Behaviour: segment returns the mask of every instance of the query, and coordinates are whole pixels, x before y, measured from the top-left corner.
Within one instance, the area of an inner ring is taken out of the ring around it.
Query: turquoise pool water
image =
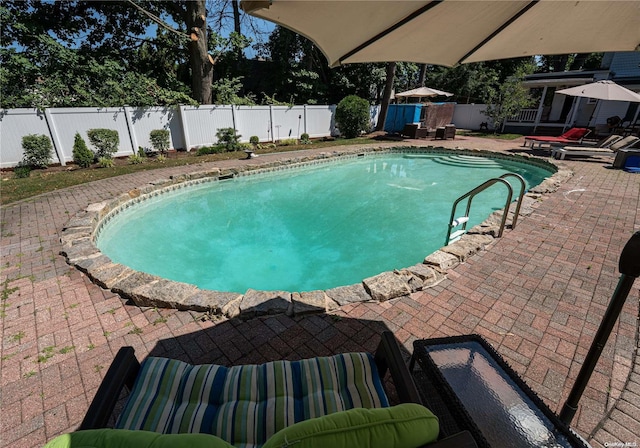
[[[370,276],[422,262],[425,256],[442,247],[453,201],[486,180],[511,171],[522,175],[529,186],[536,185],[551,174],[548,170],[532,165],[508,160],[454,154],[424,155],[386,153],[310,166],[187,187],[146,200],[119,213],[101,229],[97,242],[99,249],[113,260],[137,270],[208,289],[243,293],[249,288],[266,290],[310,291],[357,283]],[[492,211],[503,208],[506,195],[505,185],[495,185],[474,198],[469,228],[483,221]],[[520,188],[513,181],[515,198]],[[463,213],[464,203],[457,208]]]

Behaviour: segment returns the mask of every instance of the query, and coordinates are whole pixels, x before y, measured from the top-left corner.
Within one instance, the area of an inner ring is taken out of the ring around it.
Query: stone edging
[[[473,228],[459,240],[428,255],[422,263],[406,268],[383,273],[366,279],[358,284],[310,292],[260,291],[249,289],[243,294],[200,289],[196,286],[137,271],[112,261],[97,248],[95,240],[103,224],[112,216],[134,204],[162,193],[198,183],[223,180],[233,177],[326,162],[338,158],[348,158],[383,152],[463,154],[472,155],[489,155],[493,157],[512,159],[558,170],[554,174],[525,194],[520,215],[531,215],[535,203],[544,194],[552,192],[574,174],[570,171],[535,157],[516,155],[507,155],[481,150],[458,150],[426,148],[401,147],[396,151],[385,148],[361,148],[356,151],[338,151],[321,153],[314,156],[301,157],[255,166],[248,166],[222,171],[217,168],[158,180],[123,194],[112,200],[90,205],[71,219],[61,233],[62,253],[68,263],[88,275],[93,282],[116,293],[142,307],[155,307],[202,312],[229,317],[250,318],[267,314],[303,315],[309,313],[332,311],[351,302],[384,301],[404,296],[436,285],[446,277],[446,272],[492,243],[499,227],[502,211],[495,212],[481,224]]]

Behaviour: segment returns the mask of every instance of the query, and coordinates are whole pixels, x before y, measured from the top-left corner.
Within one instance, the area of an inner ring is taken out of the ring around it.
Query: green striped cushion
[[[372,355],[365,353],[348,353],[299,361],[278,361],[257,365],[226,367],[214,365],[192,365],[176,360],[150,357],[143,361],[132,392],[116,424],[116,428],[146,430],[164,433],[206,433],[215,435],[238,447],[259,447],[278,431],[300,421],[354,408],[376,408],[389,406]]]

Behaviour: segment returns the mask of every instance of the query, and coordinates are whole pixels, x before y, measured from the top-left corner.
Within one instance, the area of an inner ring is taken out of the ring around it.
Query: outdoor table
[[[427,407],[434,406],[432,410],[440,419],[446,430],[448,425],[458,426],[471,431],[479,446],[502,447],[589,447],[586,442],[569,429],[507,364],[502,358],[484,339],[477,334],[415,341],[410,367]],[[422,379],[415,372],[416,361],[423,373]],[[423,382],[424,378],[431,383],[427,391]]]

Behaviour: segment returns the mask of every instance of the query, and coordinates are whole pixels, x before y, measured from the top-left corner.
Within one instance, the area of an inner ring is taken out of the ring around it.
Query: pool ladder
[[[486,181],[477,187],[471,190],[460,197],[454,202],[449,222],[445,246],[459,240],[463,235],[467,233],[466,227],[469,220],[469,215],[473,198],[479,193],[497,183],[503,183],[507,188],[508,192],[502,217],[497,237],[498,238],[502,236],[513,195],[513,188],[509,182],[504,179],[508,177],[514,177],[520,181],[521,187],[511,226],[512,229],[515,228],[525,190],[525,182],[521,175],[513,173],[507,173],[497,178],[493,178]],[[460,202],[468,197],[467,207],[465,213],[462,217],[455,218],[457,206]],[[452,229],[461,226],[458,230],[454,231]]]

